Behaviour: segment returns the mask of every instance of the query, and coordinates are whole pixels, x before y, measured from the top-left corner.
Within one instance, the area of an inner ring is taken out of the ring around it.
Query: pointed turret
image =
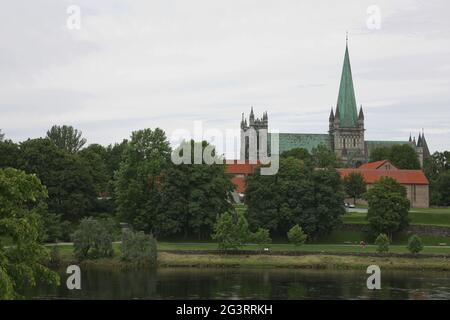
[[[360,107],[358,118],[360,120],[364,120],[364,115],[362,105]]]
[[[250,114],[249,119],[250,126],[251,125],[255,124],[254,123],[254,118],[255,120],[254,115],[253,107],[252,105]]]
[[[423,154],[424,160],[430,156],[430,152],[425,138],[424,131],[422,133],[422,138],[421,143],[422,141]]]
[[[335,119],[334,115],[333,108],[331,108],[329,119],[329,122],[334,122],[334,117]]]
[[[410,144],[412,141],[412,137],[410,132],[409,140]]]
[[[339,111],[339,118],[341,127],[346,127],[350,128],[357,127],[358,123],[357,122],[357,108],[352,77],[349,55],[348,48],[348,44],[346,44],[346,48],[345,52],[344,61],[340,83],[338,100],[337,105],[336,118]]]
[[[418,138],[417,143],[417,147],[422,147],[422,137],[420,132]]]
[[[244,128],[245,127],[244,114],[245,113],[242,113],[241,128]]]
[[[340,119],[340,114],[338,106],[336,109],[335,116],[335,120],[339,121]]]

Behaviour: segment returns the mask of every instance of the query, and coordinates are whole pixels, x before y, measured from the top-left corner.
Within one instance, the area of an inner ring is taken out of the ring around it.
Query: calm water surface
[[[27,293],[28,298],[41,299],[186,299],[450,299],[450,273],[440,272],[426,272],[382,271],[381,282],[382,286],[381,290],[369,291],[366,287],[367,274],[362,270],[344,271],[265,269],[221,269],[199,268],[162,268],[155,270],[135,270],[91,269],[82,271],[82,290],[66,290],[65,283],[68,276],[61,271],[61,287],[52,287],[42,286]]]

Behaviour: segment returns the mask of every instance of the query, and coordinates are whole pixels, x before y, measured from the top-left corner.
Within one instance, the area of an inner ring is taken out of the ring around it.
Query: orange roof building
[[[425,208],[429,207],[429,181],[422,170],[405,170],[396,168],[394,165],[387,160],[383,160],[381,161],[373,162],[364,164],[357,168],[348,169],[348,168],[337,169],[342,177],[343,178],[354,172],[361,174],[368,185],[368,188],[382,177],[391,177],[401,184],[404,185],[407,191],[407,195],[412,207],[420,207]],[[364,203],[364,200],[358,200],[359,203]]]

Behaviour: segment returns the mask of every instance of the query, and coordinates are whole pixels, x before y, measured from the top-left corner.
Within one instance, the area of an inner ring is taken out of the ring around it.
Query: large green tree
[[[102,146],[98,144],[92,144],[87,147],[83,149],[79,152],[79,156],[83,162],[84,165],[92,178],[95,188],[96,194],[100,194],[106,192],[108,187],[108,181],[113,178],[109,174],[106,162],[107,156],[107,150]]]
[[[115,199],[117,207],[117,211],[120,219],[131,224],[135,229],[150,232],[159,233],[157,227],[161,225],[160,219],[166,219],[161,214],[161,191],[160,193],[162,171],[169,166],[171,149],[169,143],[163,130],[156,128],[155,130],[147,129],[136,131],[132,133],[131,140],[124,151],[121,164],[115,176]]]
[[[25,288],[35,286],[40,282],[59,284],[59,276],[45,266],[45,262],[49,257],[48,252],[39,242],[43,235],[41,216],[46,209],[45,201],[47,197],[47,191],[35,175],[28,175],[24,172],[12,168],[0,169],[0,295],[0,299],[13,299],[19,297]],[[6,237],[12,240],[12,244],[7,246],[1,240]]]
[[[419,160],[418,155],[412,146],[405,144],[398,144],[388,147],[382,147],[376,148],[370,152],[370,161],[372,162],[382,160],[390,160],[394,165],[400,169],[419,169],[421,168]]]
[[[431,157],[427,158],[424,162],[424,171],[430,182],[430,201],[432,205],[446,206],[450,205],[450,188],[449,183],[450,177],[450,151],[445,151],[443,152],[435,152]]]
[[[82,137],[82,132],[78,130],[71,126],[64,125],[62,126],[54,125],[47,133],[47,138],[51,140],[56,146],[65,151],[69,153],[75,153],[79,151],[86,143],[86,139]]]
[[[68,220],[77,221],[81,218],[89,214],[92,208],[96,195],[94,184],[88,169],[78,156],[67,153],[55,146],[53,142],[48,139],[43,138],[24,141],[20,145],[20,158],[17,166],[28,173],[32,173],[36,174],[48,190],[49,198],[48,203],[49,211],[58,214],[62,214],[64,220]]]
[[[389,177],[381,177],[378,181],[374,183],[370,189],[366,193],[366,197],[369,207],[367,217],[371,233],[375,235],[382,233],[388,234],[392,240],[393,233],[404,230],[409,224],[409,219],[408,215],[410,207],[410,202],[407,197],[406,188],[394,179]]]
[[[362,197],[362,196],[366,191],[366,183],[363,176],[360,173],[356,172],[351,172],[350,174],[343,179],[344,190],[349,197],[353,198],[354,204],[356,203],[356,199],[358,199]]]
[[[201,163],[194,164],[194,151],[196,147],[204,153],[208,152],[215,158],[215,152],[214,147],[206,142],[195,142],[192,140],[184,143],[174,151],[183,155],[183,152],[191,152],[190,163],[172,164],[164,173],[162,187],[162,201],[164,214],[169,217],[173,217],[175,223],[172,229],[174,231],[180,232],[186,237],[193,235],[202,239],[209,237],[212,231],[217,214],[225,212],[231,209],[230,200],[230,196],[233,189],[233,185],[225,173],[225,166],[222,164],[207,164],[203,159]]]
[[[314,148],[313,147],[312,153],[312,157],[313,163],[316,168],[335,168],[342,167],[343,165],[342,161],[328,146],[321,144]]]
[[[328,233],[341,223],[340,217],[345,211],[342,206],[344,198],[340,176],[338,172],[333,168],[320,169],[314,170],[307,166],[300,160],[290,157],[280,159],[280,168],[278,174],[270,176],[263,176],[259,172],[248,178],[245,201],[248,207],[248,217],[250,224],[253,228],[261,227],[269,229],[280,235],[285,235],[292,225],[299,224],[302,228],[312,239],[317,238]]]
[[[249,226],[247,221],[242,212],[238,212],[232,213],[226,212],[218,216],[216,223],[214,225],[214,232],[211,237],[218,242],[219,249],[224,250],[236,250],[243,246],[249,240],[251,235],[249,230]]]
[[[10,140],[2,140],[4,141],[0,141],[0,168],[12,167],[16,167],[20,154],[19,145]]]

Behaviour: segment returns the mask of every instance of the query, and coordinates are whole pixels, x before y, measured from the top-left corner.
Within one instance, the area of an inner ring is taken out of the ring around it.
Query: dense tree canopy
[[[63,220],[68,220],[77,221],[86,215],[91,211],[96,195],[92,178],[87,167],[80,159],[77,155],[69,154],[58,148],[48,139],[35,139],[33,140],[28,140],[20,144],[20,158],[18,162],[18,167],[28,173],[32,173],[36,174],[47,188],[49,197],[48,206],[50,212],[63,215]]]
[[[158,233],[159,230],[155,230],[155,226],[160,225],[159,219],[161,210],[161,194],[159,190],[162,171],[169,165],[171,149],[164,132],[157,127],[155,130],[147,129],[136,131],[132,133],[131,140],[124,151],[122,161],[115,177],[115,197],[119,218],[131,224],[138,230]]]
[[[19,145],[10,140],[2,140],[4,141],[0,141],[0,168],[12,167],[16,167],[20,156],[20,152]]]
[[[402,169],[419,169],[421,168],[418,156],[416,152],[413,147],[407,144],[397,144],[390,147],[382,147],[376,148],[370,152],[370,161],[372,162],[382,160],[388,160],[392,162],[397,168]]]
[[[362,196],[366,191],[366,183],[363,176],[360,173],[356,172],[351,172],[350,174],[343,179],[344,190],[349,197],[353,198],[354,202],[354,204],[356,203],[356,199],[360,199]]]
[[[33,286],[42,281],[55,284],[59,282],[58,275],[43,265],[48,257],[48,252],[39,242],[43,235],[41,216],[46,209],[45,201],[47,197],[47,192],[37,177],[12,168],[0,169],[0,275],[0,299],[14,299],[27,287]],[[1,240],[3,236],[12,239],[12,245],[5,247]]]
[[[430,157],[424,161],[424,171],[430,182],[430,201],[432,205],[446,206],[450,206],[450,151],[445,151],[443,152],[436,152]]]
[[[263,176],[258,173],[248,178],[245,201],[248,207],[248,217],[250,224],[253,228],[261,227],[269,229],[281,235],[285,235],[288,230],[295,224],[299,224],[306,233],[313,239],[326,234],[339,225],[341,221],[340,216],[344,213],[343,202],[344,197],[340,175],[335,169],[331,168],[313,170],[305,165],[302,161],[294,158],[280,158],[280,169],[277,175],[269,176]]]
[[[174,231],[180,231],[186,237],[192,234],[200,238],[206,238],[211,234],[217,214],[225,212],[231,209],[230,194],[234,187],[225,173],[225,166],[222,164],[206,164],[203,160],[203,164],[183,164],[177,165],[173,164],[163,173],[162,194],[163,214],[169,217],[174,217],[175,222],[172,227]],[[214,156],[213,146],[204,141],[196,143],[192,140],[183,144],[176,150],[187,149],[182,147],[190,143],[191,159],[193,159],[195,145],[204,152],[210,150]]]
[[[92,178],[95,189],[96,194],[98,195],[107,191],[108,187],[108,183],[112,177],[109,173],[107,168],[106,161],[108,154],[107,150],[102,146],[98,144],[92,144],[87,147],[83,149],[79,152],[79,156],[81,159],[89,174]]]
[[[388,234],[392,239],[392,234],[406,228],[409,224],[409,219],[408,215],[410,207],[410,203],[407,196],[405,187],[392,178],[388,177],[381,177],[378,181],[373,184],[366,194],[366,198],[369,206],[367,217],[371,233],[375,235],[382,233]]]
[[[313,158],[310,153],[306,149],[302,148],[295,148],[290,150],[286,151],[281,154],[281,157],[285,158],[292,157],[301,160],[308,166],[313,166]]]
[[[343,167],[343,164],[341,159],[328,147],[326,145],[320,144],[320,145],[312,150],[312,155],[313,163],[316,168],[336,168]]]
[[[75,153],[79,151],[86,143],[86,139],[82,138],[82,132],[70,126],[65,125],[61,126],[54,125],[47,133],[47,138],[51,140],[57,147],[69,153]]]

